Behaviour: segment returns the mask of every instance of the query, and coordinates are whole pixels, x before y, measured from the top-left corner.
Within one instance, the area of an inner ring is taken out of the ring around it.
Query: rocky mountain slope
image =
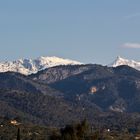
[[[35,75],[34,75],[29,76],[35,81],[40,81],[40,83],[44,83],[49,84],[49,86],[63,93],[64,98],[67,100],[74,102],[81,102],[84,104],[88,103],[88,104],[92,105],[93,103],[97,105],[101,110],[107,111],[107,110],[119,112],[139,112],[140,110],[139,100],[140,98],[139,91],[140,93],[140,72],[128,66],[121,66],[113,68],[99,65],[83,65],[77,66],[79,65],[75,66],[60,66],[48,69],[41,72]],[[63,69],[63,71],[59,71]]]
[[[18,73],[8,72],[4,73],[0,73],[0,116],[11,118],[13,118],[17,117],[21,119],[26,122],[30,122],[39,124],[44,125],[49,125],[54,126],[67,124],[67,123],[72,121],[73,120],[80,120],[84,119],[84,116],[82,112],[83,108],[80,104],[70,102],[64,99],[63,96],[64,95],[60,90],[60,92],[50,87],[46,84],[43,84],[37,81],[34,81],[30,78],[26,76],[22,75]],[[85,107],[86,111],[83,113],[89,114],[92,110],[96,111],[91,116],[93,117],[94,114],[101,111],[95,106],[97,105],[92,105],[92,107],[87,104]]]

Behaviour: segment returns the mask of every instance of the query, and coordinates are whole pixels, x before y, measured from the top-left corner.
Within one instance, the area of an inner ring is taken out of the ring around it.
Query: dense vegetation
[[[87,120],[84,120],[80,122],[73,122],[72,124],[66,125],[65,126],[61,128],[53,127],[42,126],[24,123],[20,122],[17,118],[12,120],[7,118],[0,118],[0,139],[3,140],[48,140],[113,140],[111,139],[118,140],[132,140],[139,139],[140,137],[140,131],[137,130],[133,128],[130,129],[126,128],[123,130],[116,130],[105,128],[100,128],[96,129],[92,126],[89,124]],[[15,124],[11,122],[14,121],[16,120]]]

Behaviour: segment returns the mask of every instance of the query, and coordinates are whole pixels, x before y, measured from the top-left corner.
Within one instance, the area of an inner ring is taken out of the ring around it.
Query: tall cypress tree
[[[20,129],[18,127],[17,136],[17,140],[20,140]]]

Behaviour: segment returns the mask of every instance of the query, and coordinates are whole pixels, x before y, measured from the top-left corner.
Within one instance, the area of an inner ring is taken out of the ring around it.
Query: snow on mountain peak
[[[117,58],[110,66],[116,67],[122,65],[127,65],[138,70],[140,70],[140,62],[132,60],[130,60],[123,58],[119,56]]]
[[[73,65],[80,64],[78,65],[82,64],[82,63],[75,61],[67,59],[65,59],[53,56],[54,57],[47,57],[41,56],[41,57],[34,59],[21,59],[13,61],[0,62],[0,72],[5,72],[9,71],[18,72],[22,74],[28,75],[33,73],[37,73],[39,71],[47,68],[56,66],[61,65]]]

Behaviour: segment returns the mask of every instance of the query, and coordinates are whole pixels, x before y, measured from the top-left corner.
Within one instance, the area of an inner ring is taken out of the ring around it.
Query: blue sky
[[[140,60],[140,0],[4,0],[0,2],[0,60],[14,60],[20,58],[34,58],[42,55],[45,56],[57,56],[77,60],[86,63],[94,63],[107,64],[111,62],[119,55],[129,59]]]

